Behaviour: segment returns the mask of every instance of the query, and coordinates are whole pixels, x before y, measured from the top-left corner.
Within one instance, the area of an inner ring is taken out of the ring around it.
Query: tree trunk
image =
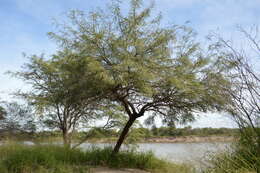
[[[123,130],[121,133],[119,138],[114,148],[113,153],[114,154],[118,153],[120,148],[128,133],[130,128],[133,124],[136,119],[137,118],[134,118],[130,117]]]
[[[62,133],[63,131],[63,143],[65,147],[70,147],[70,142],[71,144],[70,139],[70,135],[67,130],[63,130]]]

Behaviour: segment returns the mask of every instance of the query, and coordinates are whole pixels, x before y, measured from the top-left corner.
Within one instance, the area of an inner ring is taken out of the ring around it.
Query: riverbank
[[[235,141],[235,137],[231,136],[184,136],[180,137],[155,137],[140,139],[135,140],[134,142],[141,143],[203,143],[207,142],[211,143],[218,142],[231,142]],[[115,143],[117,139],[118,138],[113,138],[110,137],[106,138],[91,138],[87,140],[86,141],[86,142],[91,143]],[[130,141],[129,141],[130,143],[132,142]]]
[[[185,136],[181,137],[162,137],[158,138],[158,137],[153,138],[149,138],[144,141],[144,142],[153,143],[193,143],[210,142],[231,142],[235,140],[235,138],[231,136],[203,136],[205,137],[197,136]]]
[[[184,136],[182,137],[154,137],[135,140],[135,141],[128,140],[125,142],[129,144],[134,143],[142,143],[144,144],[149,143],[177,143],[230,143],[236,141],[236,138],[233,136]],[[19,139],[11,137],[7,138],[4,138],[0,139],[0,143],[4,143],[10,141],[20,141],[22,142],[27,141],[31,144],[48,143],[62,143],[63,141],[61,137],[32,138],[20,139]],[[118,138],[112,137],[109,137],[105,138],[91,138],[84,141],[77,140],[73,140],[72,144],[73,143],[76,144],[80,142],[82,143],[103,144],[112,143],[116,143],[117,139]]]
[[[119,152],[116,156],[112,156],[112,148],[93,148],[83,151],[79,149],[70,149],[62,146],[52,145],[35,145],[31,146],[14,143],[0,145],[0,172],[3,173],[70,173],[88,173],[92,172],[100,173],[106,171],[111,171],[115,170],[119,173],[129,173],[134,170],[137,170],[141,173],[171,173],[175,172],[182,173],[189,173],[193,171],[193,168],[189,165],[172,163],[158,158],[151,152],[145,152],[123,151]]]
[[[237,139],[233,136],[213,135],[209,136],[193,136],[167,137],[158,137],[140,138],[134,139],[128,138],[126,142],[129,143],[207,143],[224,142],[231,143],[229,142],[233,142]],[[44,136],[42,137],[32,137],[28,136],[23,138],[18,136],[18,137],[14,135],[15,136],[8,135],[8,136],[1,138],[0,137],[0,142],[11,141],[30,141],[34,143],[62,143],[63,141],[62,137],[61,136],[49,137]],[[89,138],[84,141],[84,143],[114,143],[116,142],[118,138],[116,137],[104,137],[100,138]],[[77,143],[82,142],[82,140],[73,138],[75,139],[71,140],[74,142],[72,143]]]
[[[160,128],[133,128],[129,134],[126,140],[127,143],[183,143],[216,142],[233,142],[234,136],[238,136],[238,129],[220,128],[194,128],[189,127],[181,128],[159,127]],[[43,131],[35,133],[18,132],[8,131],[2,131],[0,134],[0,140],[27,141],[40,142],[38,143],[47,142],[63,142],[61,131]],[[72,143],[77,143],[83,140],[89,143],[115,143],[120,135],[120,131],[113,129],[109,129],[93,128],[88,131],[84,132],[77,132],[73,133],[72,138]]]

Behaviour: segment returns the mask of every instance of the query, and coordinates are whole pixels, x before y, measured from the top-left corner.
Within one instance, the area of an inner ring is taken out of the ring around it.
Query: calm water
[[[144,143],[142,144],[138,144],[137,150],[140,151],[152,151],[154,152],[156,156],[169,160],[169,161],[180,162],[203,163],[208,159],[209,155],[223,151],[227,149],[231,145],[228,143]],[[86,149],[93,146],[102,147],[106,146],[110,146],[112,144],[93,144],[85,143],[80,146],[80,147],[84,149]]]

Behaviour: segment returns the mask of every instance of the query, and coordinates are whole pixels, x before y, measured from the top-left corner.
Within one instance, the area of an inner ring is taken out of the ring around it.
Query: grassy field
[[[181,165],[168,162],[157,158],[151,153],[142,153],[131,151],[125,151],[118,153],[115,157],[111,157],[112,148],[107,148],[103,149],[95,148],[90,149],[84,152],[78,149],[71,149],[60,146],[48,145],[43,145],[27,146],[15,143],[11,143],[0,146],[0,172],[3,173],[88,173],[91,167],[97,167],[126,168],[136,168],[142,170],[146,170],[152,173],[171,173],[175,172],[182,173],[187,173],[194,172],[194,170],[191,166],[185,165]]]

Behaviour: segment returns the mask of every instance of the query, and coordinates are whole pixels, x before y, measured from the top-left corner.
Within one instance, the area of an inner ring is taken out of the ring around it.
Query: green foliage
[[[100,91],[105,94],[104,98],[109,100],[116,104],[122,105],[129,116],[133,115],[136,118],[143,115],[145,112],[150,111],[162,116],[166,121],[171,120],[185,122],[193,120],[193,116],[192,112],[196,110],[203,111],[217,108],[222,109],[229,100],[228,96],[225,92],[225,88],[229,84],[224,75],[224,68],[220,57],[203,54],[199,45],[194,38],[196,34],[188,27],[175,25],[167,27],[162,27],[161,22],[161,16],[153,17],[152,11],[152,7],[142,7],[142,0],[132,0],[130,8],[126,15],[122,14],[120,3],[115,3],[106,11],[95,11],[87,15],[79,11],[72,11],[69,16],[71,23],[62,28],[60,32],[48,34],[59,43],[62,49],[69,50],[75,54],[72,58],[76,62],[80,61],[89,62],[86,66],[89,73],[94,74],[92,79],[96,82],[95,89]]]
[[[235,137],[239,135],[239,129],[219,128],[196,128],[192,129],[188,128],[178,128],[174,129],[169,127],[160,127],[156,128],[149,129],[145,128],[132,128],[128,135],[126,142],[129,144],[135,144],[139,142],[144,142],[150,138],[150,139],[154,137],[160,138],[167,137],[178,137],[197,136],[201,137],[214,136],[235,136]],[[113,129],[106,129],[97,127],[85,132],[74,132],[72,138],[72,142],[77,143],[82,140],[85,142],[114,142],[120,134],[120,131]],[[35,143],[46,142],[53,143],[62,141],[62,133],[59,131],[43,131],[41,132],[36,132],[32,134],[28,133],[20,133],[16,132],[15,134],[1,134],[1,137],[6,139],[22,141],[27,140],[37,142]]]
[[[242,147],[244,148],[239,147],[239,149],[235,147],[234,150],[226,151],[225,153],[221,153],[213,156],[209,162],[210,162],[211,166],[204,171],[206,173],[241,173],[250,172],[255,173],[259,172],[260,168],[259,166],[260,164],[260,157],[256,155],[249,150],[244,146]],[[250,145],[246,146],[250,148]]]
[[[37,172],[42,173],[40,172],[48,173],[46,172],[57,173],[71,173],[77,171],[82,172],[87,172],[88,167],[83,163],[84,153],[78,150],[70,150],[67,148],[56,146],[26,146],[14,144],[3,146],[0,147],[0,168],[1,172],[6,173],[22,173],[26,172],[30,173]]]
[[[167,125],[175,126],[176,122],[183,124],[194,120],[194,112],[224,109],[230,99],[226,89],[231,86],[225,73],[228,69],[222,57],[210,50],[211,54],[204,53],[196,39],[196,34],[190,27],[173,25],[168,26],[162,25],[162,16],[152,14],[153,6],[144,7],[141,0],[130,0],[130,7],[127,13],[121,11],[121,1],[114,1],[107,10],[98,10],[91,12],[87,15],[80,11],[71,11],[68,22],[56,33],[49,33],[50,37],[56,41],[60,49],[53,55],[47,58],[35,55],[30,57],[30,62],[24,66],[23,70],[14,74],[32,85],[31,92],[18,94],[30,100],[42,112],[47,111],[48,119],[44,122],[51,127],[58,128],[63,132],[64,143],[69,143],[72,132],[78,127],[79,123],[87,123],[92,119],[97,120],[108,112],[110,107],[118,116],[125,112],[129,119],[127,128],[121,131],[121,141],[118,145],[118,151],[134,121],[149,112],[151,123],[155,116],[160,116]]]
[[[193,170],[185,165],[179,165],[171,163],[161,160],[157,158],[151,153],[139,153],[132,151],[123,151],[119,153],[114,157],[111,157],[112,152],[112,148],[106,148],[102,149],[98,148],[93,148],[88,150],[84,152],[80,150],[76,149],[72,150],[73,149],[66,148],[59,146],[51,146],[47,145],[41,146],[28,146],[13,144],[2,146],[0,148],[0,173],[22,173],[26,172],[31,173],[35,172],[40,173],[73,173],[71,172],[87,173],[90,166],[104,166],[116,168],[136,168],[148,170],[155,173],[162,173],[160,172],[170,173],[174,171],[182,173],[187,173]]]
[[[239,134],[239,129],[221,128],[197,128],[191,129],[190,127],[180,128],[165,127],[161,127],[157,128],[155,127],[151,129],[145,128],[132,128],[128,135],[128,137],[126,141],[128,143],[134,144],[141,141],[143,142],[147,139],[154,137],[176,137],[195,136],[202,136],[200,137],[209,136],[238,136]],[[120,135],[120,130],[119,132],[112,129],[111,129],[94,128],[89,131],[85,133],[81,132],[74,133],[75,137],[74,139],[79,139],[87,135],[89,136],[88,140],[92,141],[93,140],[103,140],[108,141],[105,139],[113,139],[119,135]]]
[[[200,111],[219,110],[225,109],[225,107],[230,100],[229,96],[226,91],[230,84],[225,73],[228,69],[228,65],[223,61],[223,57],[210,50],[208,55],[202,51],[199,44],[196,40],[196,34],[191,28],[184,26],[171,25],[167,26],[161,24],[162,19],[162,15],[154,15],[152,12],[152,6],[144,7],[141,0],[130,0],[130,8],[126,13],[121,11],[121,5],[120,1],[116,1],[106,10],[97,10],[92,12],[87,15],[80,11],[71,11],[68,17],[70,22],[67,22],[65,28],[62,24],[59,32],[53,33],[49,33],[50,37],[58,43],[62,51],[57,54],[57,57],[64,59],[63,52],[69,53],[69,61],[71,65],[75,62],[73,66],[77,67],[79,62],[84,62],[81,67],[86,71],[74,71],[81,79],[89,84],[86,90],[79,90],[82,92],[98,94],[102,101],[97,103],[110,104],[114,104],[123,107],[123,111],[127,114],[129,118],[128,125],[122,131],[120,143],[118,143],[119,148],[134,121],[148,112],[150,112],[151,123],[155,116],[160,116],[166,124],[173,124],[176,122],[183,124],[194,120],[194,112]],[[89,74],[87,78],[82,78],[83,74]]]
[[[159,136],[157,137],[164,136],[172,136],[176,137],[185,136],[209,136],[214,135],[233,136],[237,134],[238,134],[238,129],[220,128],[197,128],[191,129],[191,127],[187,126],[189,127],[181,128],[163,127],[157,128],[155,127],[151,129],[151,132],[153,136]]]
[[[171,171],[190,172],[191,172],[192,168],[189,168],[185,165],[178,165],[161,160],[155,157],[153,153],[150,152],[146,153],[139,153],[132,150],[126,151],[122,151],[118,153],[117,153],[115,157],[111,157],[113,150],[112,148],[98,149],[100,148],[95,148],[91,150],[86,152],[86,155],[92,159],[87,159],[90,160],[90,165],[100,165],[112,167],[117,168],[137,168],[146,170],[150,170],[152,172],[164,172],[166,173]]]
[[[99,139],[104,138],[109,136],[110,137],[114,137],[118,135],[116,131],[112,129],[106,129],[98,128],[94,128],[90,130],[89,130],[86,135],[90,137],[88,138],[97,138]]]
[[[213,157],[210,161],[211,165],[213,166],[206,171],[207,172],[220,173],[234,173],[255,172],[259,172],[260,170],[260,146],[257,140],[258,139],[255,135],[255,131],[250,128],[245,128],[247,129],[240,129],[242,133],[238,133],[240,134],[240,138],[238,142],[234,144],[232,148],[228,151],[224,153],[219,154]],[[256,129],[254,130],[260,130],[258,129],[260,128]]]
[[[88,62],[82,61],[77,61],[72,57],[76,55],[74,55],[68,51],[59,52],[47,60],[41,56],[35,56],[29,57],[30,62],[24,65],[23,71],[17,72],[12,74],[24,80],[32,85],[32,91],[25,93],[19,93],[17,94],[26,98],[36,106],[40,112],[60,105],[64,107],[70,107],[75,109],[83,104],[87,104],[85,99],[89,99],[90,95],[87,95],[93,87],[90,87],[91,84],[95,85],[93,78],[90,78],[89,70],[85,69],[88,65]],[[87,92],[80,92],[84,89]],[[92,89],[91,92],[95,92]],[[89,81],[93,81],[90,83]]]
[[[100,106],[99,112],[95,111],[98,106],[96,101],[100,92],[99,88],[95,88],[97,80],[100,80],[101,77],[99,73],[99,69],[94,67],[91,61],[75,59],[75,54],[68,50],[58,52],[49,59],[45,59],[43,56],[38,56],[34,55],[29,58],[30,62],[24,65],[23,70],[12,74],[30,84],[32,88],[29,92],[20,92],[16,95],[21,96],[31,103],[36,109],[39,114],[45,116],[40,116],[46,127],[57,130],[58,129],[63,132],[64,143],[69,144],[71,140],[71,136],[77,127],[78,129],[80,123],[86,126],[90,121],[102,118],[104,114],[100,113],[104,110],[104,106]],[[95,71],[87,70],[90,68],[95,68]]]

